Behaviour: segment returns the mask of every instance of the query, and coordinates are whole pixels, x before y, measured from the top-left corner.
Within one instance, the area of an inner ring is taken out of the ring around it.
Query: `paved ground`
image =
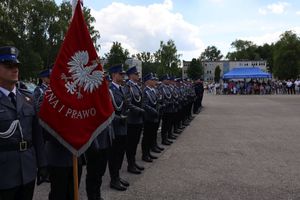
[[[113,191],[108,187],[109,181],[107,176],[103,180],[102,196],[107,200],[132,200],[136,199],[173,200],[267,200],[300,200],[300,96],[206,96],[204,100],[204,109],[193,121],[172,146],[166,149],[153,164],[143,163],[147,170],[141,175],[133,175],[126,173],[125,165],[121,175],[132,184],[126,192]],[[36,189],[35,200],[47,199],[48,185],[44,184]],[[86,199],[84,181],[84,174],[80,189],[81,200]]]

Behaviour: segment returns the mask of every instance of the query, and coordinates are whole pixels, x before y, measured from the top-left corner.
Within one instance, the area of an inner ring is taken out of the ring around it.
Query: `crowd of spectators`
[[[289,80],[266,80],[268,81],[260,80],[255,80],[245,81],[247,82],[240,80],[236,81],[232,80],[226,80],[220,83],[207,83],[205,88],[207,91],[207,93],[219,95],[223,94],[224,95],[253,95],[251,94],[260,95],[283,94],[287,94],[291,95],[300,94],[300,79],[295,80],[291,79]]]

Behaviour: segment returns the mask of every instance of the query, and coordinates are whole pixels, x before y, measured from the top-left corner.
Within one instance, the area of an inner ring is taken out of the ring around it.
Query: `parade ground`
[[[277,95],[267,96],[252,95],[248,96],[225,96],[205,95],[203,102],[203,109],[172,145],[166,148],[153,163],[146,163],[141,161],[140,149],[137,158],[138,163],[143,164],[146,168],[141,175],[129,174],[126,170],[127,164],[124,160],[121,177],[130,182],[130,187],[124,192],[115,191],[109,188],[109,174],[107,169],[102,186],[102,197],[107,200],[196,200],[300,200],[300,96]],[[44,184],[36,187],[34,200],[48,199],[49,184]],[[86,200],[85,187],[85,169],[82,175],[80,190],[80,200]]]

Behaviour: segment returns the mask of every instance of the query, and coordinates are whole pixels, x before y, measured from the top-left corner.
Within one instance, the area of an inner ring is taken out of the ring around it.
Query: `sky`
[[[101,57],[110,50],[113,42],[117,41],[121,43],[123,47],[129,50],[130,54],[134,54],[145,51],[153,53],[159,49],[160,45],[160,40],[166,42],[170,39],[174,40],[178,52],[181,56],[181,60],[190,60],[193,58],[198,58],[207,46],[216,46],[225,57],[228,52],[234,51],[230,44],[237,39],[248,40],[258,45],[262,45],[266,43],[270,44],[279,40],[282,33],[291,30],[300,35],[300,0],[285,0],[281,1],[271,0],[117,0],[113,1],[103,0],[83,0],[84,6],[90,8],[92,16],[96,19],[95,27],[100,33],[101,37],[98,42],[101,46],[99,53]],[[57,4],[61,4],[62,0],[55,0]]]

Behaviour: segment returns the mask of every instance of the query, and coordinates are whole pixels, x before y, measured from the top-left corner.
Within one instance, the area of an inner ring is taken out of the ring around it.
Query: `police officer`
[[[158,103],[158,101],[155,90],[156,83],[156,79],[153,75],[152,73],[151,73],[144,76],[143,79],[145,86],[145,87],[143,91],[143,107],[145,110],[145,114],[144,129],[142,143],[142,160],[146,162],[150,162],[154,161],[151,159],[155,159],[158,157],[151,155],[150,150],[153,140],[154,134],[157,134],[157,124],[159,120],[159,113],[157,109]]]
[[[128,107],[128,103],[124,93],[124,90],[122,84],[124,84],[124,77],[125,73],[123,70],[123,64],[119,64],[113,66],[108,69],[111,75],[112,81],[110,85],[110,91],[114,108],[115,108],[115,117],[112,123],[114,133],[115,137],[112,143],[111,153],[109,157],[109,168],[111,180],[110,185],[111,188],[121,191],[125,191],[129,185],[127,181],[121,178],[119,172],[122,166],[124,155],[126,150],[127,132],[127,123]]]
[[[129,79],[127,82],[125,89],[129,97],[129,108],[130,110],[128,114],[127,123],[127,136],[128,138],[127,143],[127,147],[126,152],[128,164],[127,171],[134,174],[141,174],[141,172],[144,168],[136,163],[136,159],[135,158],[138,144],[139,144],[141,134],[143,127],[143,116],[145,111],[142,108],[142,90],[138,84],[139,78],[139,73],[135,65],[126,71],[126,73]]]
[[[49,133],[43,128],[43,133],[45,137],[45,145],[46,153],[48,160],[48,166],[50,185],[49,200],[74,200],[73,181],[73,166],[72,153],[68,150],[61,144]],[[47,69],[40,72],[38,76],[43,82],[35,89],[34,94],[34,101],[35,109],[38,113],[45,93],[47,89],[49,89],[51,69]],[[78,160],[78,173],[79,181],[80,183],[81,174],[82,170],[81,159],[80,157]]]
[[[18,50],[14,47],[10,46],[0,47],[0,164],[0,200],[31,200],[33,196],[36,174],[37,176],[37,168],[39,168],[38,176],[44,176],[47,163],[44,151],[44,146],[42,134],[34,109],[32,102],[16,89],[16,83],[18,80],[20,63],[17,58],[18,54]]]
[[[101,196],[101,192],[102,178],[105,173],[108,161],[110,150],[111,152],[112,141],[114,137],[113,129],[110,123],[98,136],[92,143],[88,150],[85,153],[87,161],[87,165],[86,168],[87,172],[86,177],[86,191],[88,200],[104,200]],[[108,85],[110,80],[108,74],[105,74],[105,78]]]
[[[111,124],[103,130],[93,142],[85,154],[87,159],[87,166],[86,171],[87,169],[86,180],[86,191],[88,199],[89,200],[104,200],[101,196],[101,190],[100,190],[102,183],[102,178],[105,173],[111,148],[113,137],[113,132]]]
[[[44,94],[48,88],[50,83],[50,79],[51,69],[46,69],[42,71],[38,74],[38,76],[41,81],[41,83],[35,88],[34,93],[34,104],[36,112],[39,112],[39,109],[43,100]]]
[[[170,77],[168,75],[164,75],[161,79],[162,82],[159,88],[160,91],[163,96],[165,108],[164,107],[164,112],[162,118],[161,136],[163,145],[169,145],[173,143],[172,141],[168,139],[168,135],[172,130],[173,117],[174,107],[174,103],[173,101],[171,89],[169,85],[170,81]]]

